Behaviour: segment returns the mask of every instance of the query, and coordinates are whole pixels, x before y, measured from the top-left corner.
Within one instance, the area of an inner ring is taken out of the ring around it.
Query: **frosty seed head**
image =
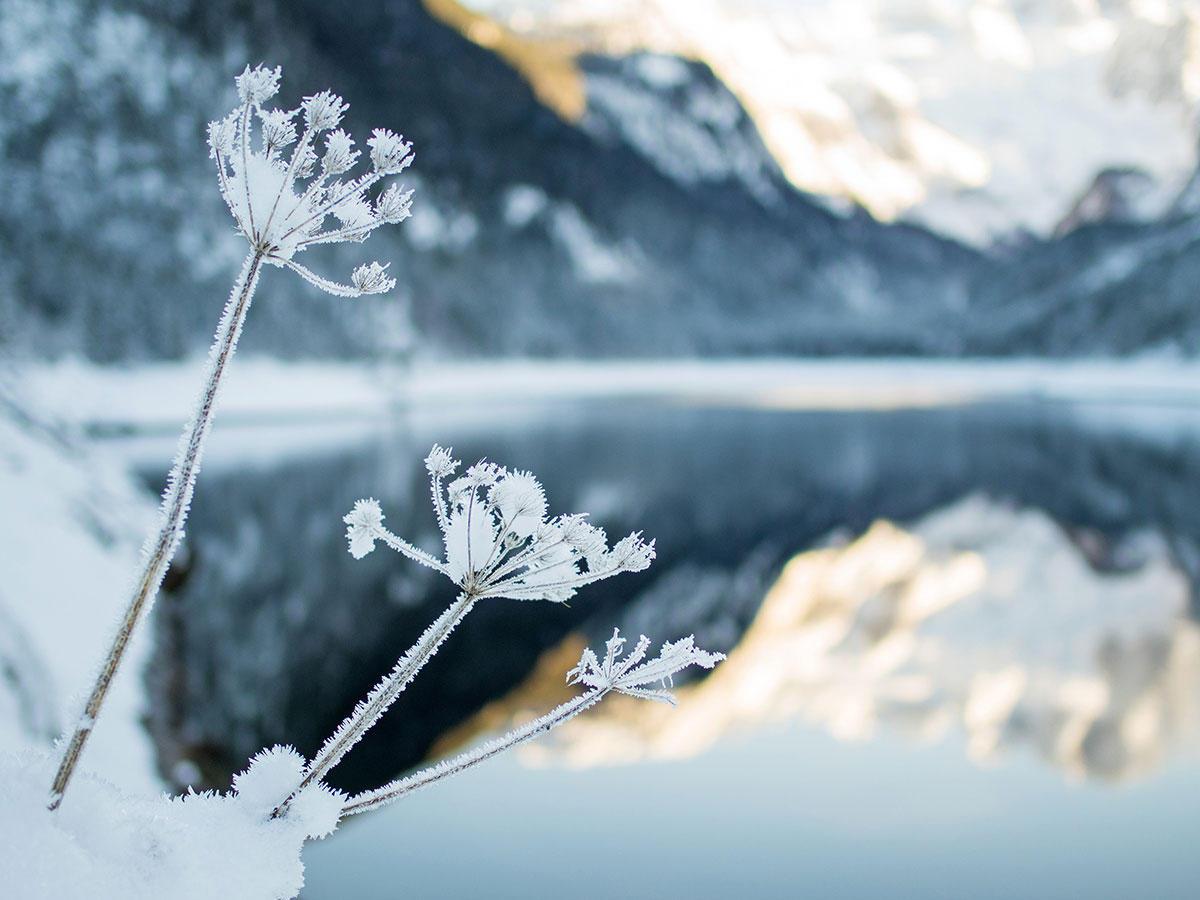
[[[374,542],[381,529],[384,516],[378,503],[373,498],[359,500],[343,520],[347,525],[347,538],[351,555],[359,560],[374,549]]]
[[[464,477],[468,486],[479,488],[493,484],[505,473],[502,468],[494,464],[482,460],[468,468]]]
[[[352,274],[352,283],[357,291],[361,294],[383,293],[391,290],[396,285],[396,280],[386,276],[387,266],[381,266],[377,261],[357,267]]]
[[[242,74],[235,79],[236,84],[240,98],[243,104],[258,105],[272,97],[278,92],[278,85],[281,75],[281,67],[270,69],[261,65],[252,69],[247,65]]]
[[[648,544],[642,542],[641,533],[637,532],[622,538],[609,554],[611,562],[619,571],[637,572],[646,569],[655,558],[655,549],[653,540]]]
[[[231,151],[237,131],[238,113],[234,112],[222,119],[209,123],[208,128],[208,137],[210,148],[210,157],[215,159],[221,156],[227,156]]]
[[[431,476],[431,494],[445,549],[445,557],[439,561],[382,528],[382,515],[374,501],[361,501],[346,518],[352,554],[365,555],[379,538],[407,556],[446,575],[466,593],[478,599],[496,597],[564,602],[583,586],[622,572],[643,570],[654,558],[654,544],[644,542],[639,533],[628,535],[610,549],[603,530],[588,523],[585,516],[577,514],[548,519],[545,491],[531,472],[513,471],[481,460],[448,484],[443,484],[460,466],[448,450],[435,445],[424,462]]]
[[[431,476],[437,479],[443,479],[452,474],[457,468],[458,462],[452,459],[452,449],[441,447],[435,444],[425,460],[426,467]]]
[[[625,640],[614,627],[613,635],[606,643],[606,654],[602,662],[590,648],[584,651],[578,665],[567,673],[567,684],[578,683],[591,688],[612,690],[632,696],[677,705],[677,698],[665,688],[671,685],[674,676],[693,664],[710,670],[720,661],[726,658],[724,654],[705,651],[695,646],[694,636],[663,644],[658,657],[644,662],[651,642],[645,635],[640,636],[633,651],[625,658],[621,658]]]
[[[383,222],[390,224],[397,224],[411,215],[411,204],[413,193],[413,189],[405,189],[399,185],[393,184],[380,196],[376,204],[376,213]]]
[[[348,105],[328,90],[306,97],[296,110],[264,109],[262,104],[277,93],[281,69],[261,67],[246,70],[236,79],[241,105],[226,117],[210,124],[208,134],[211,157],[216,161],[222,195],[251,247],[266,261],[292,269],[316,286],[335,295],[350,296],[388,291],[396,284],[377,262],[356,268],[349,285],[322,278],[293,260],[296,254],[314,244],[363,241],[380,225],[398,223],[409,216],[412,192],[399,185],[389,185],[371,202],[381,181],[404,170],[412,161],[411,143],[387,129],[376,129],[369,140],[372,169],[356,178],[341,180],[354,166],[360,156],[351,137],[338,126]],[[322,154],[317,140],[325,132]],[[303,129],[297,128],[297,116],[302,117]]]
[[[319,133],[337,127],[348,106],[339,96],[327,90],[303,99],[302,106],[305,116],[306,128],[315,133]]]
[[[322,171],[328,176],[340,175],[352,168],[359,156],[359,152],[353,149],[354,141],[347,133],[339,129],[330,133],[326,139],[326,152],[322,162]]]
[[[412,162],[411,142],[407,142],[400,136],[386,129],[375,129],[368,141],[372,165],[381,174],[397,174]]]
[[[262,148],[264,154],[271,158],[277,155],[280,150],[289,146],[296,140],[297,134],[293,119],[294,113],[276,109],[264,111],[261,115]]]

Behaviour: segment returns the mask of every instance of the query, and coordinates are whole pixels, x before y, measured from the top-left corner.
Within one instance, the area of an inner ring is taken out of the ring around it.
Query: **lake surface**
[[[421,897],[1193,897],[1200,872],[1194,825],[1200,789],[1200,643],[1193,594],[1200,567],[1200,415],[1190,408],[1023,403],[876,411],[807,411],[601,400],[488,408],[468,417],[399,419],[387,427],[298,435],[218,429],[189,525],[188,554],[157,610],[152,723],[164,772],[180,780],[221,786],[259,746],[283,741],[309,753],[451,596],[432,575],[380,550],[358,563],[346,554],[340,518],[360,496],[379,498],[392,530],[436,551],[438,542],[421,461],[436,440],[468,463],[482,457],[540,475],[553,513],[586,511],[614,537],[635,529],[657,539],[659,558],[648,572],[590,586],[568,606],[497,601],[474,613],[375,731],[338,768],[336,784],[358,791],[569,697],[560,680],[586,642],[596,648],[615,626],[662,641],[695,632],[699,644],[731,655],[708,679],[680,686],[679,710],[606,701],[572,728],[356,821],[306,850],[307,899]],[[264,445],[307,448],[263,454]]]

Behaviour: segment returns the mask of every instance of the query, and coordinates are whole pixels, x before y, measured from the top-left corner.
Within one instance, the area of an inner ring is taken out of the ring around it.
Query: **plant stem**
[[[457,774],[529,740],[549,731],[600,701],[610,688],[605,687],[593,689],[562,704],[547,714],[479,747],[371,791],[361,793],[350,798],[342,810],[342,817],[376,809],[420,788]]]
[[[270,818],[278,818],[285,815],[293,798],[311,784],[321,782],[325,776],[378,720],[430,659],[453,630],[471,610],[477,598],[473,593],[463,593],[422,634],[415,644],[402,656],[393,669],[343,721],[306,768],[300,783],[272,813]]]
[[[94,726],[102,704],[135,628],[155,599],[168,566],[180,543],[202,456],[204,443],[210,429],[220,381],[236,347],[256,286],[264,255],[262,250],[254,250],[247,257],[232,291],[217,329],[210,354],[206,383],[193,419],[185,428],[160,508],[160,526],[157,536],[148,540],[143,555],[142,568],[123,618],[78,722],[66,748],[51,788],[49,808],[53,810],[59,806],[85,744]]]

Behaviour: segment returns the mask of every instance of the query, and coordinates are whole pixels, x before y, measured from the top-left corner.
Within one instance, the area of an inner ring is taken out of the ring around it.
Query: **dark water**
[[[348,791],[375,785],[420,762],[445,732],[528,680],[537,658],[577,632],[596,645],[614,626],[664,639],[694,632],[702,646],[731,652],[728,679],[694,686],[700,738],[665,762],[648,762],[654,740],[641,733],[640,752],[553,741],[535,770],[510,757],[343,827],[333,839],[310,847],[308,900],[407,896],[842,897],[1192,897],[1199,870],[1194,821],[1200,795],[1198,673],[1190,586],[1200,573],[1200,419],[1188,411],[1079,409],[1047,404],[872,412],[799,412],[597,403],[506,412],[485,422],[407,422],[305,453],[242,458],[230,448],[247,436],[218,431],[189,525],[188,556],[158,608],[152,723],[164,772],[221,786],[260,746],[283,741],[309,753],[451,597],[435,576],[381,550],[357,563],[345,551],[340,518],[360,496],[379,498],[392,530],[434,550],[438,545],[421,461],[435,439],[469,462],[482,457],[537,473],[545,483],[552,512],[587,511],[614,536],[637,529],[657,539],[659,558],[650,571],[588,587],[567,607],[503,601],[478,609],[335,776]],[[951,529],[996,521],[1007,572],[1025,573],[1019,598],[992,597],[984,613],[964,613],[965,601],[908,629],[886,592],[844,615],[847,634],[823,660],[842,667],[830,683],[754,670],[755,654],[778,653],[791,666],[822,622],[843,621],[827,608],[796,621],[796,649],[755,619],[786,562],[834,533],[836,543],[852,542],[880,518],[913,530],[942,513],[942,551],[984,552]],[[916,654],[906,664],[907,682],[872,661],[910,632],[943,655]],[[1010,682],[1025,686],[995,723],[979,711]],[[1150,570],[1173,573],[1181,602],[1169,614]],[[1038,556],[1049,545],[1089,575],[1085,585]],[[915,679],[934,686],[919,697],[891,695]],[[633,762],[568,770],[564,761]],[[869,729],[853,714],[869,695]]]

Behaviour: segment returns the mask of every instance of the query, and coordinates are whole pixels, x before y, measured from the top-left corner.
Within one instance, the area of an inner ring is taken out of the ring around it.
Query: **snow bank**
[[[135,637],[79,771],[61,808],[52,814],[45,804],[58,759],[51,743],[78,706],[77,696],[93,682],[95,666],[119,614],[143,535],[153,517],[153,500],[120,469],[106,465],[64,431],[33,418],[0,389],[0,495],[5,501],[0,533],[0,670],[9,676],[0,681],[0,867],[3,896],[31,900],[87,896],[91,900],[212,900],[263,900],[295,896],[303,882],[300,852],[306,838],[323,836],[335,827],[343,798],[321,788],[300,794],[286,820],[267,821],[268,814],[298,781],[303,761],[293,750],[263,752],[235,783],[236,796],[196,795],[175,799],[163,795],[155,778],[151,744],[140,722],[144,704],[140,671],[148,649],[146,631]],[[98,780],[91,772],[102,772],[114,782]]]
[[[94,456],[67,433],[29,417],[0,391],[0,495],[4,503],[0,531],[0,664],[15,674],[0,683],[0,749],[20,747],[32,742],[46,748],[76,711],[80,695],[94,682],[94,672],[126,600],[128,581],[153,514],[153,499],[122,470]],[[145,705],[139,673],[149,648],[144,634],[136,637],[89,750],[88,766],[109,774],[128,790],[157,790],[150,742],[139,722]]]
[[[85,896],[92,900],[270,900],[295,897],[304,882],[300,851],[306,839],[323,836],[334,828],[342,799],[324,791],[302,795],[287,818],[271,821],[265,817],[299,775],[301,760],[293,751],[261,753],[252,769],[240,777],[240,795],[190,794],[176,799],[165,796],[134,797],[84,772],[78,773],[61,808],[53,813],[46,809],[46,791],[58,761],[49,754],[0,754],[0,826],[5,896],[27,900],[46,900]]]

